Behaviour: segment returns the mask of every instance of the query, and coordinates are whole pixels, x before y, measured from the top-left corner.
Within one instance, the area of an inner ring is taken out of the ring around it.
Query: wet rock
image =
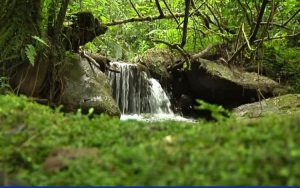
[[[144,53],[144,54],[136,58],[135,62],[145,65],[148,69],[149,70],[152,77],[160,81],[161,84],[163,82],[167,84],[171,77],[170,73],[168,72],[167,67],[172,65],[181,58],[177,55],[179,54],[174,53],[168,49],[161,49],[153,48],[148,50]]]
[[[200,99],[230,107],[235,107],[242,104],[253,102],[258,100],[258,95],[262,95],[266,98],[278,95],[280,92],[284,92],[284,90],[280,84],[269,78],[259,75],[256,73],[251,73],[242,71],[235,67],[229,67],[219,63],[202,59],[204,60],[192,62],[190,70],[186,71],[187,76],[189,85],[191,91],[195,97]]]
[[[120,111],[112,96],[112,93],[110,85],[105,74],[102,72],[95,66],[91,63],[89,63],[87,59],[79,57],[76,53],[72,55],[69,55],[67,66],[63,74],[65,82],[64,85],[64,90],[61,98],[61,102],[64,106],[64,110],[69,111],[76,111],[79,107],[84,111],[82,112],[87,112],[90,108],[94,108],[94,113],[105,113],[112,116],[120,116]]]
[[[180,98],[179,99],[179,105],[182,112],[182,113],[186,114],[190,112],[192,110],[193,106],[193,99],[189,96],[185,94],[182,94]]]
[[[256,118],[264,116],[269,113],[286,114],[291,114],[296,112],[300,112],[300,94],[289,94],[281,96],[280,96],[267,99],[257,102],[243,105],[238,107],[234,109],[234,113],[237,117],[246,118]]]
[[[70,148],[58,148],[54,150],[53,150],[46,159],[43,164],[43,168],[45,172],[58,172],[63,170],[67,168],[70,161],[82,158],[97,158],[98,154],[98,153],[97,149],[93,148],[82,148],[78,149]]]

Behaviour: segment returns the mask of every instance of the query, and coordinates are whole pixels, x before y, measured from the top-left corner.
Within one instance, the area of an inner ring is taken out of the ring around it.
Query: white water
[[[150,85],[150,89],[151,93],[150,98],[150,105],[151,113],[158,114],[169,114],[173,115],[174,114],[172,110],[171,109],[171,103],[167,95],[163,89],[158,81],[152,78],[149,79]]]
[[[154,79],[149,77],[146,72],[139,70],[138,65],[121,62],[111,62],[111,67],[119,72],[108,71],[107,75],[113,90],[113,96],[117,103],[122,113],[121,120],[128,120],[132,119],[144,121],[158,121],[167,120],[184,121],[188,120],[178,115],[175,115],[171,109],[171,105],[170,100],[158,81]]]
[[[130,115],[126,114],[122,114],[120,119],[123,120],[132,120],[145,121],[149,122],[162,121],[170,120],[174,121],[191,122],[197,122],[193,119],[188,119],[183,117],[179,115],[173,114],[168,114],[162,113],[164,114],[134,114]]]

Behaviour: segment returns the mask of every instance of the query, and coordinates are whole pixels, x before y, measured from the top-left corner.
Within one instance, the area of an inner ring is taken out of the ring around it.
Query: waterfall
[[[107,75],[113,90],[113,96],[117,103],[120,109],[123,114],[140,114],[144,113],[159,114],[173,114],[170,101],[167,95],[162,88],[158,81],[154,79],[149,77],[145,71],[139,70],[139,66],[135,64],[131,64],[122,62],[111,62],[111,67],[119,72],[112,71],[108,71]]]

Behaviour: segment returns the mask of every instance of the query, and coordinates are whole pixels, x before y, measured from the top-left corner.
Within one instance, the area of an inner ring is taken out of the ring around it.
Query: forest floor
[[[79,112],[74,114],[64,114],[58,109],[54,110],[31,101],[24,97],[19,97],[12,95],[0,95],[0,164],[0,183],[5,184],[38,185],[300,185],[300,114],[280,116],[275,114],[256,120],[239,120],[233,117],[227,119],[220,122],[208,122],[201,120],[195,123],[171,122],[173,121],[158,122],[121,121],[117,119],[102,115],[91,118],[87,115],[83,115]]]

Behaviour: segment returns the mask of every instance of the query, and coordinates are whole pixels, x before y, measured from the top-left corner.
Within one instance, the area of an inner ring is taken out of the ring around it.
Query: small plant
[[[0,77],[0,94],[2,93],[6,93],[4,92],[10,89],[10,87],[9,82],[7,77]]]
[[[211,104],[199,99],[196,100],[199,105],[199,106],[196,107],[196,109],[201,110],[207,110],[211,112],[211,115],[214,120],[220,121],[224,120],[229,117],[230,117],[230,112],[222,106],[220,105]]]
[[[32,66],[34,65],[35,61],[37,55],[35,47],[32,45],[30,44],[26,46],[25,51],[27,57],[29,61]]]

